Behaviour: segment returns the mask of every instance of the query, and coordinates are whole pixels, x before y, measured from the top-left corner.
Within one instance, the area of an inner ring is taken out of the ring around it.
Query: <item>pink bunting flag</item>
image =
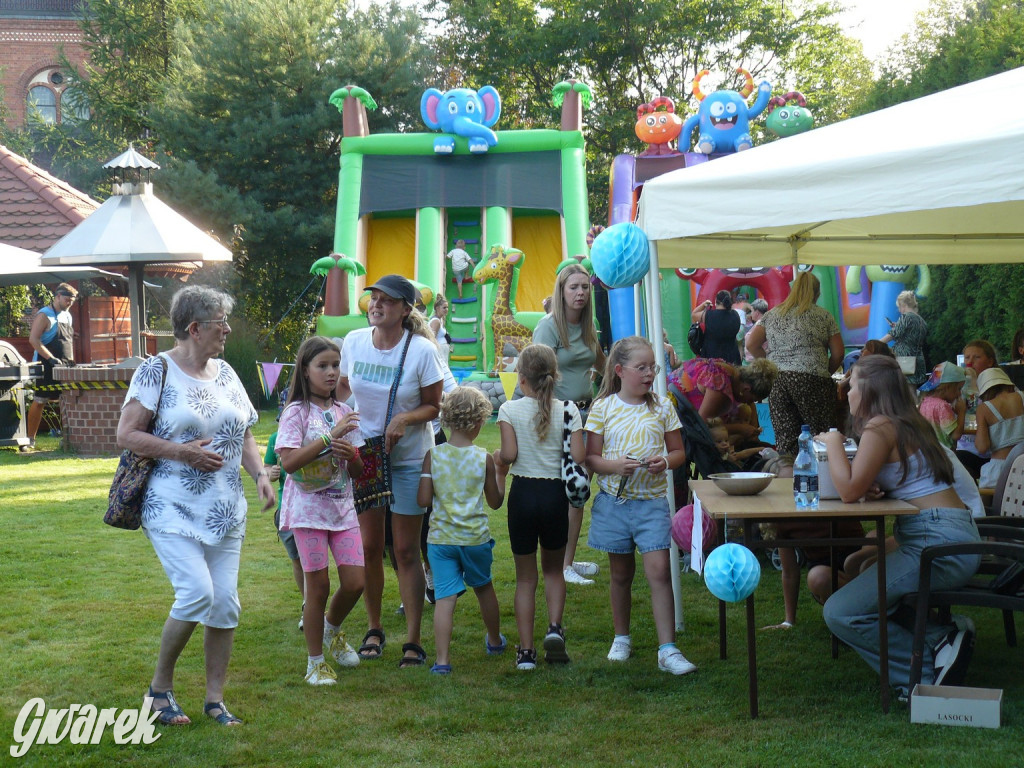
[[[267,390],[267,396],[269,399],[271,393],[275,390],[280,376],[285,364],[283,363],[274,363],[264,362],[260,364],[262,368]]]

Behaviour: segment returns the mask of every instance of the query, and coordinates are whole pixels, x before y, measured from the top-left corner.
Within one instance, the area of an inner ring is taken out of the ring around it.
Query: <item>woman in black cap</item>
[[[422,666],[427,656],[419,643],[425,582],[419,556],[421,528],[425,509],[415,503],[423,457],[433,444],[432,420],[438,416],[443,383],[436,345],[425,316],[415,308],[417,290],[407,279],[398,275],[386,275],[370,286],[371,296],[367,313],[369,327],[349,332],[343,346],[338,397],[346,400],[349,391],[354,395],[366,444],[362,450],[365,474],[354,482],[364,550],[366,585],[364,595],[369,627],[358,653],[363,660],[380,659],[385,643],[381,614],[384,581],[385,511],[390,507],[400,595],[404,606],[408,634],[399,667]],[[386,494],[388,479],[391,495]]]

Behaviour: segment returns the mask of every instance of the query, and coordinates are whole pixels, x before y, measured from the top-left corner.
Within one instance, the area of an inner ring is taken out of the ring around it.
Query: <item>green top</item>
[[[583,343],[581,325],[568,324],[569,347],[563,347],[553,315],[547,315],[538,322],[533,334],[533,342],[551,347],[555,352],[561,377],[555,388],[555,397],[560,400],[585,401],[593,398],[593,389],[590,371],[597,359],[596,352]]]

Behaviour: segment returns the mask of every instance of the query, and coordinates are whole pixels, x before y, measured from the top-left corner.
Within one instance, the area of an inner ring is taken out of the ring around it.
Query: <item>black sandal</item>
[[[402,645],[403,654],[411,651],[417,654],[413,657],[403,656],[399,661],[399,669],[416,666],[424,666],[427,660],[427,656],[424,650],[419,644],[408,642]]]
[[[371,661],[381,658],[383,650],[386,645],[386,638],[383,630],[371,628],[365,633],[362,644],[356,652],[361,661]],[[367,641],[371,638],[379,639],[379,643],[371,643]]]

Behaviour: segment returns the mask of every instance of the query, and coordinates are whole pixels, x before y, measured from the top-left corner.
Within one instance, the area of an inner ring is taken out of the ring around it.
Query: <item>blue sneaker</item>
[[[507,647],[507,642],[506,638],[503,634],[499,634],[500,642],[498,645],[491,645],[487,633],[485,633],[485,647],[487,655],[500,655],[504,653]]]

